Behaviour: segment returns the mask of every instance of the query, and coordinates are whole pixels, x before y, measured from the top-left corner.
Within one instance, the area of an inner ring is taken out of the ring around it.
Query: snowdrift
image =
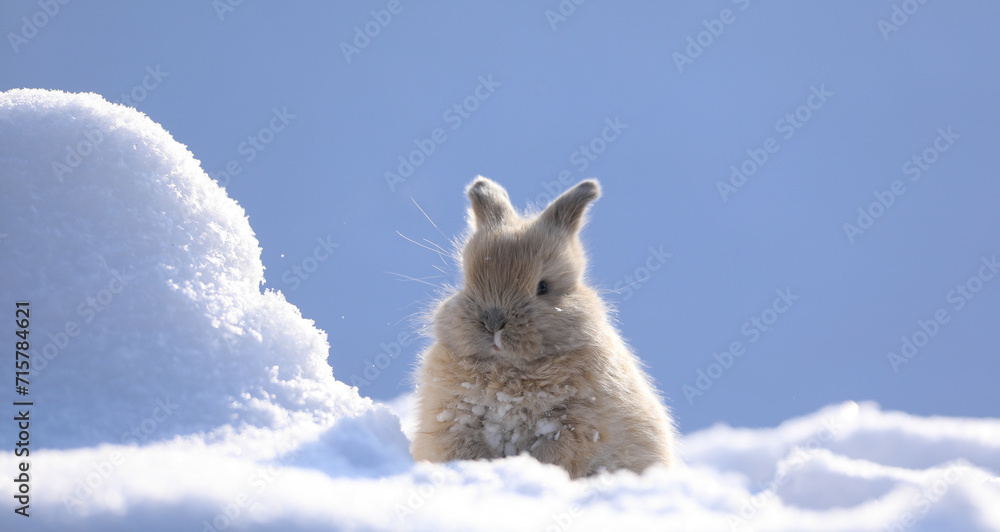
[[[1000,419],[923,418],[880,410],[876,404],[845,402],[770,429],[711,428],[684,437],[684,467],[571,481],[560,469],[526,458],[438,465],[412,463],[398,416],[335,379],[327,362],[327,337],[277,292],[265,290],[259,246],[244,211],[201,168],[190,152],[145,115],[95,95],[16,89],[0,95],[0,305],[30,302],[30,381],[25,395],[15,394],[12,364],[5,362],[4,398],[10,415],[0,425],[0,445],[13,450],[19,440],[13,401],[30,401],[30,456],[0,455],[6,495],[0,499],[0,529],[9,530],[723,530],[1000,530]],[[11,497],[22,462],[30,464],[30,505]],[[392,406],[408,428],[408,397]]]

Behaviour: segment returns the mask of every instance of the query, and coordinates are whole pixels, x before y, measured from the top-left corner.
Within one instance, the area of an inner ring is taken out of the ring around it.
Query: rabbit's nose
[[[486,330],[491,333],[494,333],[503,329],[506,324],[505,316],[499,308],[492,307],[485,310],[482,315],[482,322]]]

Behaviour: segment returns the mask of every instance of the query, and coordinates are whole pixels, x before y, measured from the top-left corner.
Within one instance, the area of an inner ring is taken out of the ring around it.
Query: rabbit
[[[433,343],[421,356],[415,373],[417,426],[411,449],[414,459],[438,462],[462,459],[492,459],[527,453],[541,462],[562,466],[572,479],[624,468],[638,473],[655,464],[669,466],[675,462],[675,430],[670,416],[646,374],[609,319],[606,304],[584,280],[586,261],[579,235],[588,205],[601,195],[597,180],[584,180],[561,195],[539,214],[519,216],[503,187],[480,176],[468,186],[470,233],[459,258],[465,284],[439,302],[430,315]]]

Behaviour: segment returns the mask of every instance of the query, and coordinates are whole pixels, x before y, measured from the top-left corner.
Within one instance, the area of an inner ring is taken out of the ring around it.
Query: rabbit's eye
[[[547,282],[543,280],[544,281],[540,281],[537,287],[537,295],[540,296],[546,294],[548,291],[548,286]]]

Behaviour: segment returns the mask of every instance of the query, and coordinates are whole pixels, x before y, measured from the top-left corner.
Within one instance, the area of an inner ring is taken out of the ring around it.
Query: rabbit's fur
[[[670,465],[674,460],[674,425],[639,362],[610,323],[604,302],[584,281],[586,262],[579,235],[587,205],[601,195],[595,180],[583,181],[560,196],[538,215],[521,217],[514,209],[504,188],[481,176],[468,187],[472,231],[462,253],[464,286],[439,303],[432,316],[434,343],[423,355],[417,375],[416,407],[419,422],[411,450],[415,459],[439,462],[457,459],[499,458],[527,452],[541,462],[561,465],[573,478],[625,468],[638,472],[653,464]]]

